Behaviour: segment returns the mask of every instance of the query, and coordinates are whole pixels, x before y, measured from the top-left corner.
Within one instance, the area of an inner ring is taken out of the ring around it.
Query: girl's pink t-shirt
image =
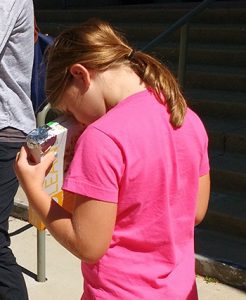
[[[197,295],[195,279],[194,254],[194,225],[199,176],[209,173],[209,164],[207,151],[208,141],[206,132],[202,123],[196,114],[188,109],[183,126],[177,130],[171,126],[166,106],[158,102],[151,91],[147,90],[135,94],[123,100],[106,114],[87,128],[78,140],[74,157],[64,183],[64,189],[79,194],[104,201],[117,203],[117,218],[110,246],[106,253],[97,264],[91,264],[82,263],[82,270],[84,278],[84,293],[81,299],[88,300],[96,299],[113,300],[157,300],[161,299],[178,300],[197,300]]]

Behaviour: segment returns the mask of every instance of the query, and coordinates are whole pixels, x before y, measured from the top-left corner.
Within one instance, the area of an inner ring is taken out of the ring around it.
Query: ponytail
[[[170,123],[175,127],[181,127],[183,123],[187,107],[186,102],[179,88],[177,81],[168,69],[156,59],[149,55],[140,51],[136,51],[132,50],[129,55],[128,59],[132,68],[135,72],[145,83],[147,87],[151,88],[159,101],[167,105],[170,115]]]

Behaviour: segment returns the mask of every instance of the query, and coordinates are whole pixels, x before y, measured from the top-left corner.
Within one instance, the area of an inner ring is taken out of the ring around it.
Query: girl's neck
[[[108,109],[112,108],[124,99],[138,92],[145,90],[146,88],[145,84],[141,80],[137,74],[129,67],[125,66],[122,66],[117,68],[106,70],[102,75],[103,80],[102,81],[102,86],[105,102]]]

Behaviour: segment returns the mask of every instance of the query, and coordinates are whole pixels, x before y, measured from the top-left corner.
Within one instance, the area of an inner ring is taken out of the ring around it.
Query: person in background
[[[15,169],[27,197],[53,236],[73,254],[81,259],[84,282],[84,291],[81,299],[128,300],[197,300],[195,273],[194,242],[194,228],[204,217],[208,206],[210,186],[208,152],[207,154],[208,140],[205,128],[197,115],[188,108],[175,79],[168,69],[152,56],[131,47],[123,37],[106,22],[98,20],[90,20],[79,26],[66,30],[57,37],[48,52],[46,83],[46,94],[52,106],[67,114],[73,115],[79,122],[87,126],[77,142],[74,156],[63,185],[64,192],[75,196],[75,210],[70,214],[56,203],[43,189],[44,177],[56,157],[52,152],[45,154],[39,164],[29,163],[27,149],[23,146],[16,158]]]
[[[10,248],[10,239],[8,231],[8,223],[14,202],[14,197],[18,188],[18,182],[13,167],[13,163],[17,153],[25,141],[26,134],[36,126],[35,116],[30,98],[30,90],[33,61],[34,45],[34,17],[33,4],[32,0],[1,0],[0,3],[0,300],[23,300],[28,299],[26,287],[21,268],[17,263],[15,257]]]
[[[46,49],[48,45],[52,44],[53,40],[53,37],[42,33],[37,25],[35,17],[34,18],[34,57],[32,73],[31,88],[31,98],[35,114],[36,116],[41,109],[47,104],[45,100],[46,97],[45,92],[45,76],[46,68],[44,60],[44,54]]]

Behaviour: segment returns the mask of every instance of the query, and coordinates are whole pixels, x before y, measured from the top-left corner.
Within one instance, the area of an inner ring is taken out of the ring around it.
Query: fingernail
[[[56,152],[54,152],[55,159],[56,158],[58,157],[58,153]]]

